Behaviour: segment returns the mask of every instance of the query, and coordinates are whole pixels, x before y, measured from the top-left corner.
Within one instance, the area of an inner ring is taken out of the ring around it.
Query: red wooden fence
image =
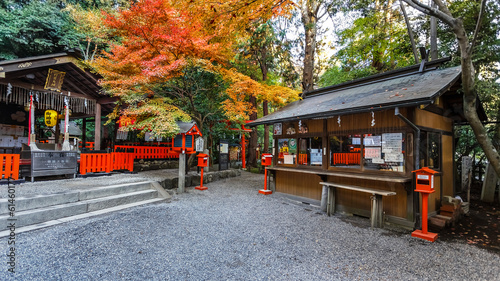
[[[131,153],[127,153],[114,152],[110,153],[82,153],[80,156],[80,174],[84,175],[87,173],[91,173],[104,172],[108,173],[114,170],[126,170],[133,171],[133,167],[134,155]]]
[[[111,160],[112,170],[126,170],[133,171],[134,157],[135,156],[131,153],[124,153],[115,152],[111,153]]]
[[[134,149],[134,159],[160,159],[179,158],[179,153],[172,150],[172,147],[165,147],[143,146],[135,146],[119,145],[115,145],[115,150],[119,149],[123,149],[125,150],[130,149]]]
[[[307,165],[308,161],[308,159],[307,154],[300,154],[299,152],[298,164],[301,165]]]
[[[0,171],[0,177],[3,178],[11,178],[14,180],[18,180],[19,178],[19,169],[20,155],[18,154],[0,154],[0,161],[2,161],[3,165],[1,170]]]
[[[340,164],[349,165],[353,164],[358,165],[360,164],[360,153],[333,153],[332,156],[332,165],[336,165]]]

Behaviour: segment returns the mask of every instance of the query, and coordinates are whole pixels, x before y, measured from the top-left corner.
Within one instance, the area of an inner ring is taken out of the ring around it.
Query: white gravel
[[[346,218],[340,215],[328,217],[307,207],[293,204],[276,195],[264,196],[257,193],[263,184],[263,176],[243,172],[241,177],[231,178],[207,184],[208,190],[200,191],[189,188],[187,193],[174,196],[173,202],[146,206],[64,224],[42,230],[19,234],[16,238],[16,252],[17,272],[13,274],[7,272],[6,260],[0,262],[0,280],[149,280],[500,280],[500,256],[469,245],[440,242],[431,243],[410,237],[409,232],[394,232],[387,230],[369,230],[367,219]],[[7,253],[7,239],[0,239],[1,253]]]
[[[35,182],[30,182],[28,177],[26,182],[20,185],[16,186],[16,197],[27,197],[44,194],[50,194],[75,190],[90,189],[105,186],[150,180],[159,181],[169,178],[173,178],[178,176],[178,169],[165,169],[163,170],[154,170],[141,172],[134,174],[118,173],[107,176],[102,176],[82,178],[75,178],[65,179],[61,176],[56,180],[50,180],[46,177],[35,178]],[[8,190],[6,185],[0,187],[0,198],[7,198],[8,194]],[[189,173],[193,174],[196,172],[191,172]]]

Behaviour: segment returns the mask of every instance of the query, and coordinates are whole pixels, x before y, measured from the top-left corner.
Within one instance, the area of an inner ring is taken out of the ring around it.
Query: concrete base
[[[196,186],[195,189],[200,190],[206,190],[209,189],[205,186]]]
[[[411,236],[414,237],[420,238],[431,242],[435,242],[437,239],[438,235],[437,233],[433,233],[429,232],[428,233],[424,233],[420,230],[414,230],[416,231],[412,232]]]
[[[272,194],[272,191],[270,190],[266,190],[263,189],[259,190],[260,195],[261,194],[268,195]]]

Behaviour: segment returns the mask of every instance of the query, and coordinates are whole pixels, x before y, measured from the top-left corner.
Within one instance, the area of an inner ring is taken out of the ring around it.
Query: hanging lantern
[[[52,110],[46,110],[44,115],[45,123],[48,127],[52,127],[56,125],[57,124],[58,114],[56,111]]]

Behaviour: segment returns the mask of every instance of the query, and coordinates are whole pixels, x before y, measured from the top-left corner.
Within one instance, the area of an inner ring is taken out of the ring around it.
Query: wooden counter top
[[[391,175],[382,175],[362,173],[351,173],[344,171],[335,171],[318,169],[302,168],[278,167],[267,167],[268,170],[275,171],[281,171],[298,173],[302,173],[320,175],[343,177],[363,179],[380,181],[391,182],[404,183],[411,182],[412,178],[410,177],[399,176]]]

